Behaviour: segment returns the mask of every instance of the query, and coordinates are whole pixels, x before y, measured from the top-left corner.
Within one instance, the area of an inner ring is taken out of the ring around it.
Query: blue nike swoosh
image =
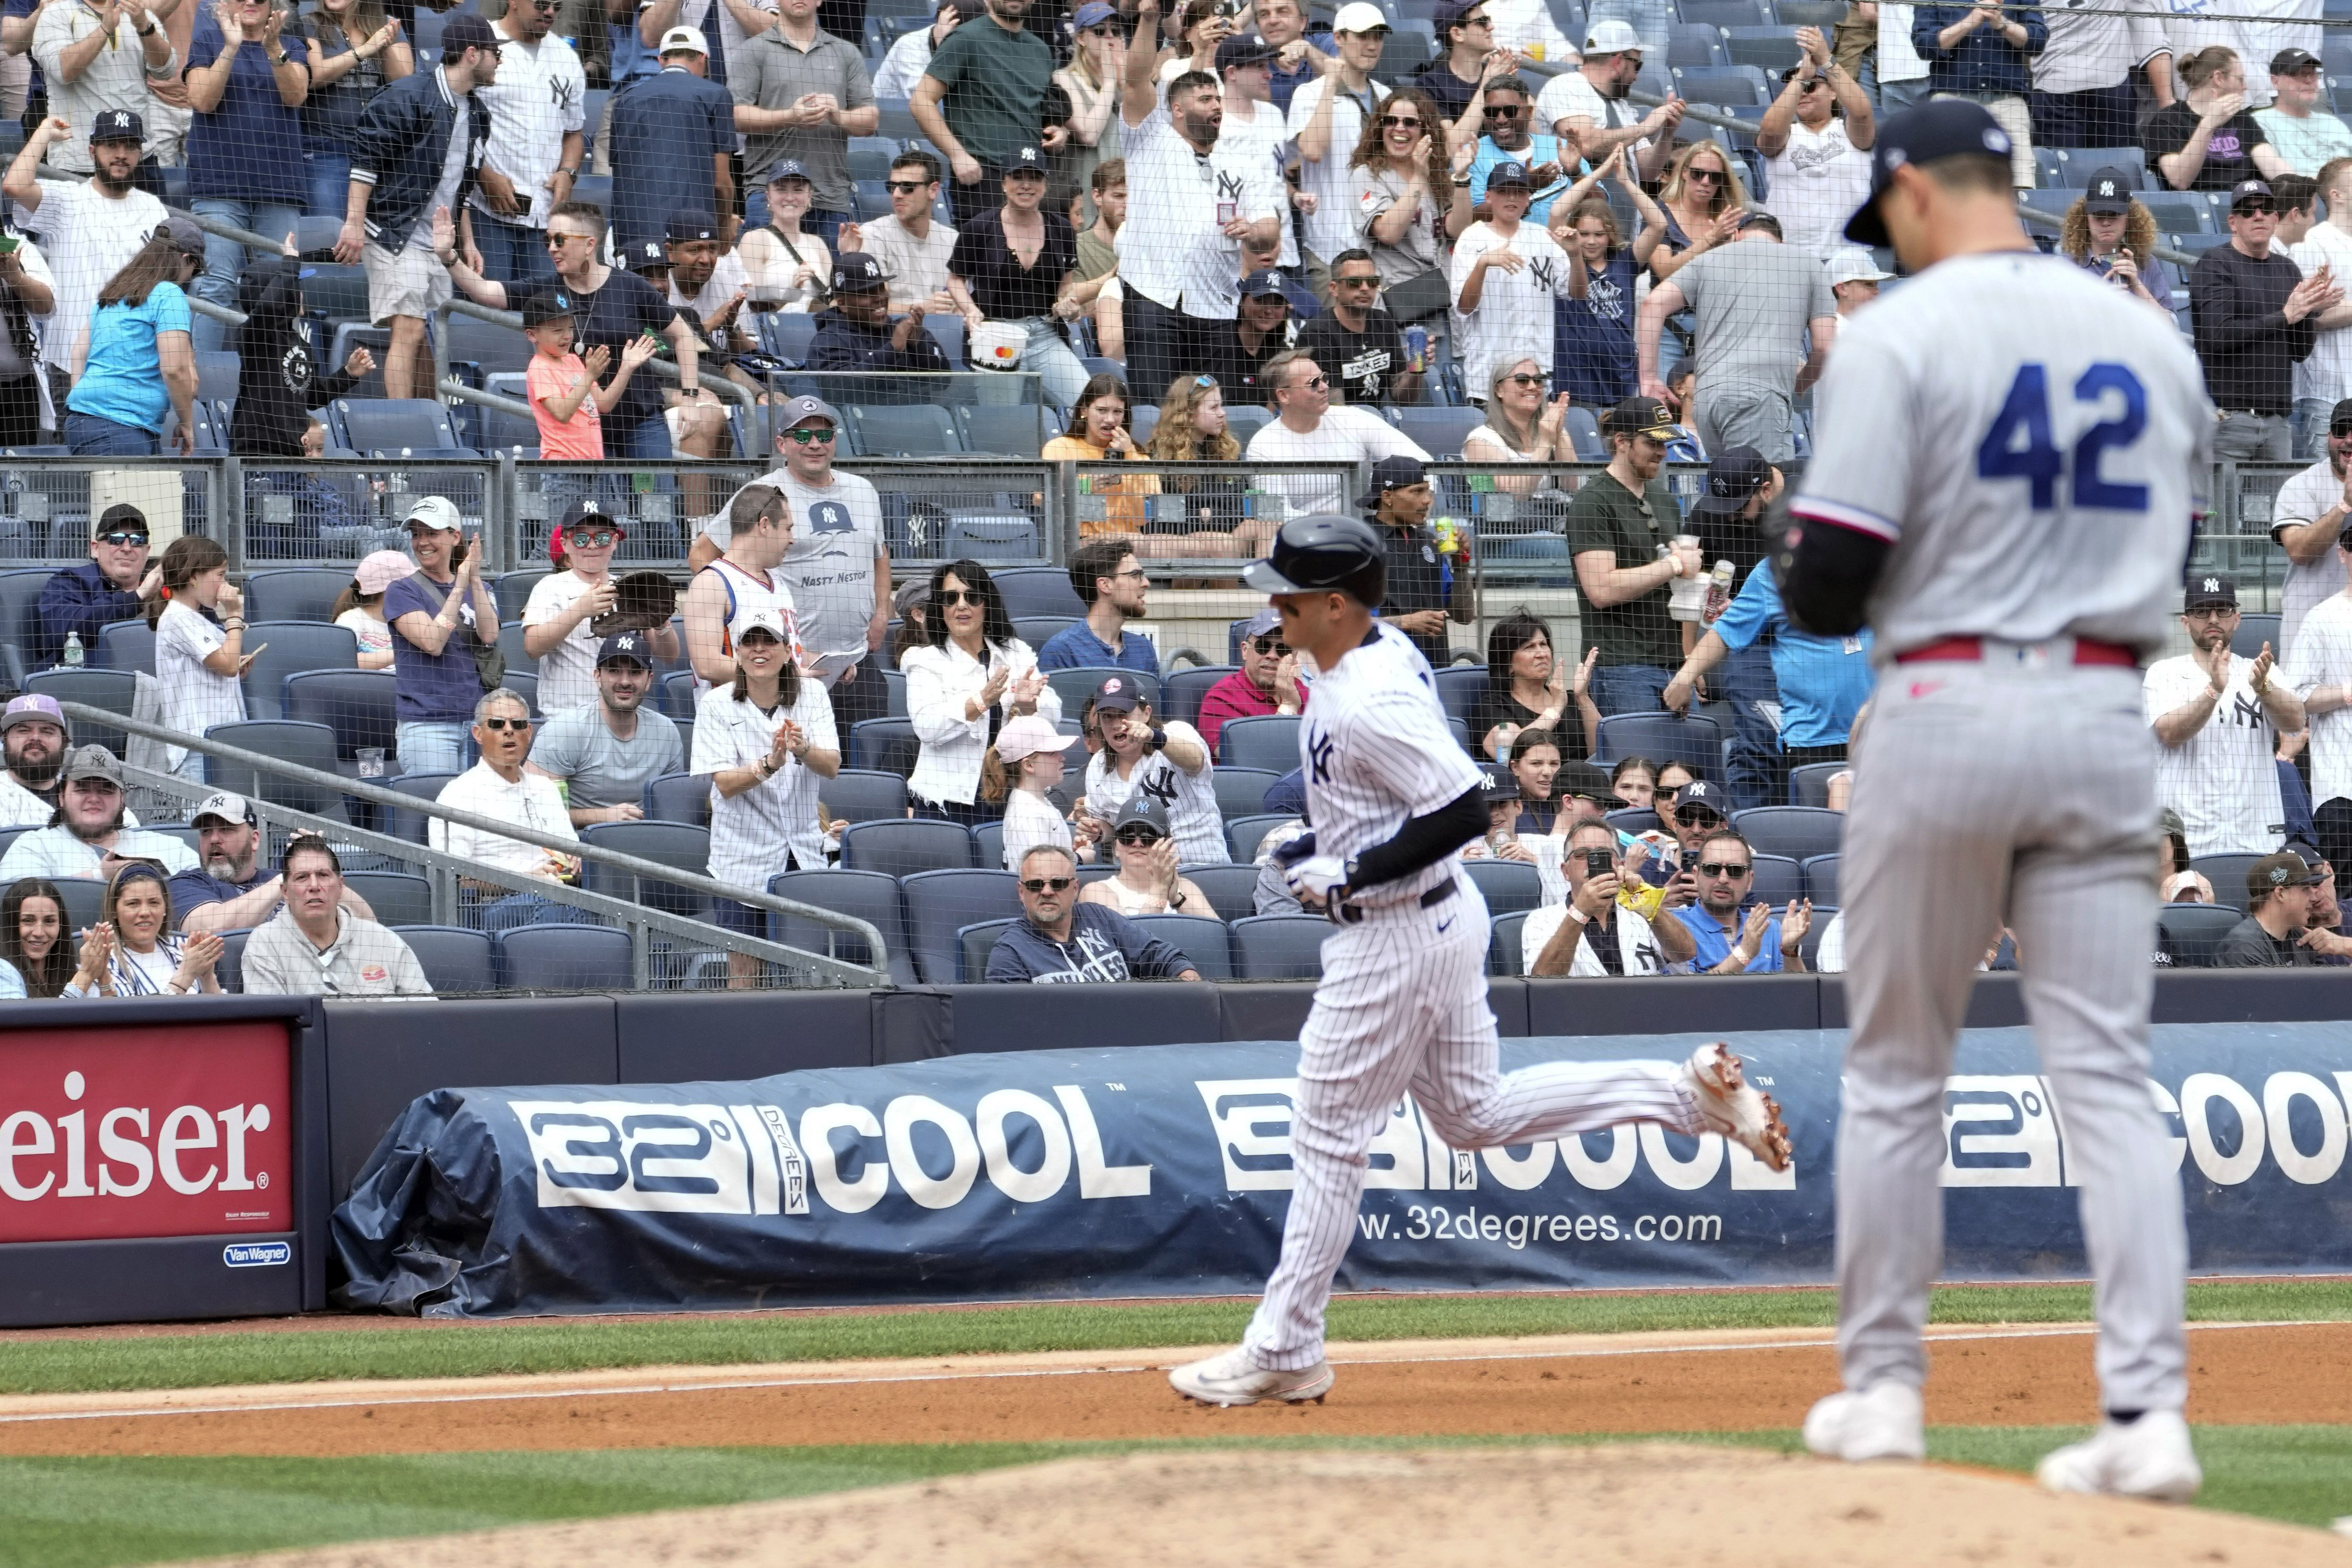
[[[1448,930],[1454,923],[1454,917],[1450,917],[1445,921],[1440,924],[1435,928],[1437,933],[1442,934]]]

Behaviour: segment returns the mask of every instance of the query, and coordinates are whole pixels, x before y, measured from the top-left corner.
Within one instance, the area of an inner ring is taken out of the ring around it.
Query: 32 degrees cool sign
[[[281,1025],[225,1024],[163,1029],[82,1029],[0,1033],[0,1243],[285,1231],[293,1228],[289,1048]]]

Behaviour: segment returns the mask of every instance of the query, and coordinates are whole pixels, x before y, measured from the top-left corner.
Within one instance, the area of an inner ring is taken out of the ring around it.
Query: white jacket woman
[[[979,563],[962,559],[936,569],[923,620],[929,641],[902,657],[908,713],[921,749],[908,784],[917,815],[969,826],[998,816],[998,809],[979,800],[982,758],[995,727],[1015,716],[1033,714],[1056,724],[1062,713],[1059,696],[1046,683],[1031,649],[1014,634],[1000,593]]]

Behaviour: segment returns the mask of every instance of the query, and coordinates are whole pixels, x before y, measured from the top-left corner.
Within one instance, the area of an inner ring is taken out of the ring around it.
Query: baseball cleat
[[[1916,1387],[1893,1381],[1883,1381],[1862,1392],[1841,1391],[1815,1402],[1802,1426],[1803,1441],[1811,1453],[1851,1462],[1887,1459],[1917,1460],[1924,1458],[1922,1399]]]
[[[1320,1403],[1334,1383],[1334,1373],[1327,1362],[1318,1360],[1313,1366],[1295,1371],[1270,1370],[1257,1366],[1244,1348],[1237,1348],[1171,1370],[1171,1385],[1181,1395],[1201,1403],[1223,1407],[1251,1405],[1265,1400]]]
[[[2035,1474],[2042,1486],[2053,1491],[2114,1495],[2184,1503],[2193,1498],[2201,1485],[2201,1470],[2193,1451],[2189,1429],[2179,1411],[2148,1411],[2128,1425],[2105,1420],[2089,1439],[2056,1449],[2042,1460]]]
[[[1744,1147],[1775,1172],[1788,1169],[1791,1159],[1790,1142],[1776,1101],[1745,1083],[1741,1061],[1721,1041],[1700,1047],[1684,1065],[1685,1085],[1696,1102],[1706,1128]]]

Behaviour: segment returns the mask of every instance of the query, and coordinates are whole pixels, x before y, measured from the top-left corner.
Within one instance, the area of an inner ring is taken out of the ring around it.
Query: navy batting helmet
[[[1342,591],[1369,607],[1378,607],[1385,594],[1385,551],[1372,526],[1358,518],[1334,513],[1295,517],[1283,524],[1273,540],[1269,559],[1246,567],[1242,579],[1248,587],[1273,594]]]

